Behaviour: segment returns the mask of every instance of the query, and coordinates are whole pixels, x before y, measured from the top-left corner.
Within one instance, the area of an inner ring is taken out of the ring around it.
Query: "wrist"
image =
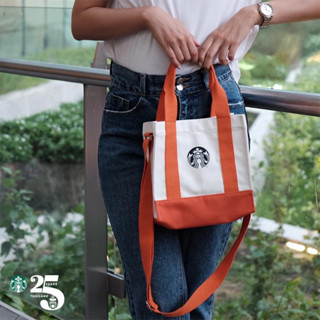
[[[147,6],[149,7],[144,7],[141,14],[143,26],[147,29],[149,29],[151,25],[154,20],[154,13],[158,8],[154,6]]]
[[[254,4],[243,8],[239,11],[242,12],[244,21],[250,21],[252,27],[256,25],[260,25],[259,26],[263,23],[263,19],[260,13],[259,14],[259,9],[258,4]]]

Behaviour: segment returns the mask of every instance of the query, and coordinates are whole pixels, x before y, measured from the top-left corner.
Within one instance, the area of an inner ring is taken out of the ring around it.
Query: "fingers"
[[[225,65],[234,60],[236,52],[240,44],[248,35],[252,27],[251,19],[243,19],[248,16],[241,10],[228,21],[210,34],[201,47],[183,24],[163,10],[155,6],[148,8],[148,15],[147,24],[154,37],[163,48],[167,54],[171,62],[179,68],[183,62],[190,61],[196,64],[207,69],[218,59],[220,64]]]
[[[231,61],[233,61],[237,50],[239,46],[238,42],[231,41],[230,39],[224,38],[220,36],[213,33],[211,36],[209,36],[201,48],[199,52],[199,57],[198,64],[205,68],[209,69],[216,59],[218,59],[219,63],[223,65],[227,65]]]
[[[181,63],[177,58],[176,54],[172,48],[170,46],[166,51],[168,56],[170,60],[177,68],[181,68]]]
[[[229,48],[228,44],[223,46],[219,49],[218,57],[220,64],[225,65],[227,65],[229,62],[229,57],[228,52],[229,54]]]
[[[191,55],[188,45],[188,43],[181,43],[179,48],[181,52],[182,56],[181,54],[181,60],[178,60],[182,62],[185,61],[190,61],[191,59]]]
[[[208,69],[212,63],[213,63],[218,59],[220,64],[225,65],[234,60],[236,52],[241,43],[248,35],[253,26],[251,19],[249,19],[247,14],[247,10],[241,10],[236,14],[229,20],[211,33],[206,40],[200,50],[199,55],[199,62],[203,67]]]
[[[237,42],[231,42],[226,39],[216,38],[211,35],[204,43],[200,48],[198,43],[191,39],[184,41],[177,42],[171,45],[167,51],[167,53],[171,61],[180,69],[182,62],[190,61],[204,68],[209,69],[216,59],[218,59],[219,63],[226,66],[229,62],[234,60],[235,54],[237,49],[239,45]]]
[[[153,36],[163,48],[167,54],[172,63],[176,64],[176,67],[180,67],[182,62],[191,61],[198,61],[198,52],[197,48],[199,44],[194,38],[193,36],[187,29],[182,22],[174,18],[168,13],[156,6],[153,6],[148,9],[148,14],[147,25]]]
[[[233,45],[229,48],[228,57],[229,60],[232,61],[234,60],[237,49],[239,45],[237,44],[235,45]]]
[[[213,36],[210,36],[205,42],[201,48],[199,54],[199,65],[206,69],[209,69],[211,65],[212,65],[214,61],[216,56],[219,54],[221,55],[221,60],[224,60],[223,59],[222,53],[220,51],[220,46],[221,46],[220,42],[216,40]],[[221,64],[225,62],[223,61],[222,61]],[[225,55],[224,58],[226,57]]]
[[[199,65],[204,67],[205,61],[205,60],[210,59],[209,55],[209,50],[213,44],[213,39],[209,39],[209,37],[204,43],[202,46],[199,51],[198,62]],[[213,51],[211,50],[210,50],[211,53]]]
[[[189,61],[191,60],[193,63],[197,63],[198,61],[198,47],[200,47],[200,44],[196,41],[193,39],[189,39],[188,43],[188,47],[190,55],[190,60],[186,60]]]
[[[177,41],[168,46],[168,47],[166,51],[172,63],[173,63],[177,66],[176,67],[180,68],[183,62],[192,61],[193,63],[197,63],[198,59],[198,51],[197,46],[200,45],[191,38],[189,38],[186,40]]]

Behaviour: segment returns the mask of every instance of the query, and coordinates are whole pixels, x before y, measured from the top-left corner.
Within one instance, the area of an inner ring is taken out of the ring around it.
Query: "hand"
[[[153,6],[146,9],[144,16],[147,21],[147,25],[153,36],[163,48],[172,62],[179,68],[183,62],[188,61],[198,62],[198,52],[197,47],[200,46],[184,25],[178,20],[174,18],[168,13],[156,6]]]
[[[237,50],[240,44],[248,35],[250,31],[255,24],[259,24],[261,17],[258,12],[257,5],[249,6],[242,9],[228,21],[210,34],[201,47],[199,51],[199,64],[205,68],[208,70],[217,56],[221,65],[226,65],[234,59]]]

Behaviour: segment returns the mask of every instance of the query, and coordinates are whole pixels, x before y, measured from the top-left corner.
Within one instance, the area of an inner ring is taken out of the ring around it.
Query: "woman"
[[[115,0],[111,8],[107,8],[108,0],[76,0],[73,9],[72,29],[75,39],[105,40],[105,55],[111,59],[111,87],[107,96],[99,146],[99,165],[101,185],[107,210],[120,250],[124,267],[126,286],[132,318],[139,320],[163,319],[163,316],[153,313],[146,307],[145,280],[140,257],[138,223],[140,185],[143,168],[142,123],[155,120],[158,100],[170,61],[177,66],[176,93],[179,104],[179,119],[202,118],[210,115],[211,96],[208,87],[208,69],[213,63],[218,80],[226,92],[231,113],[245,113],[244,103],[237,84],[239,77],[238,62],[250,48],[260,26],[271,24],[320,18],[319,0],[280,0],[262,4],[255,0],[231,0],[227,1],[209,0],[188,1],[184,0]],[[172,311],[182,305],[205,279],[213,272],[226,246],[231,230],[231,223],[217,226],[175,231],[158,226],[155,227],[155,258],[152,277],[153,294],[162,311]],[[211,319],[214,300],[214,295],[195,310],[179,319]]]

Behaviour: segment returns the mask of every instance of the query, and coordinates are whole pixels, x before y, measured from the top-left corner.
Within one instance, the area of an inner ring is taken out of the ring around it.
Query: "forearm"
[[[270,24],[278,24],[292,22],[304,21],[309,20],[320,19],[320,0],[273,0],[275,1],[266,2],[271,4],[273,8],[274,14]]]
[[[72,17],[72,32],[74,37],[78,40],[104,40],[118,38],[141,31],[147,27],[146,19],[144,17],[145,7],[122,9],[110,9],[98,7],[92,7],[81,11],[74,10]]]

